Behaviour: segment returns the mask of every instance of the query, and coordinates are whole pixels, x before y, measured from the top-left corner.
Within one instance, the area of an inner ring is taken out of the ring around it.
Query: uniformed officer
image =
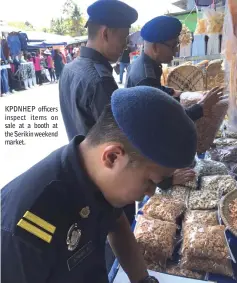
[[[179,42],[179,35],[182,29],[182,24],[178,19],[167,16],[159,16],[146,23],[141,30],[141,36],[144,40],[144,51],[139,58],[135,60],[129,68],[126,83],[126,87],[132,87],[142,85],[156,87],[164,91],[178,100],[181,92],[161,85],[162,67],[162,63],[169,64],[172,60],[178,50]],[[202,101],[186,109],[187,113],[194,122],[210,112],[213,105],[217,103],[223,94],[222,89],[216,88],[205,95]]]
[[[61,110],[69,141],[77,134],[86,135],[92,126],[93,126],[100,115],[105,105],[109,103],[112,92],[118,88],[112,74],[112,68],[109,62],[116,62],[126,46],[126,41],[131,24],[137,20],[138,15],[135,9],[120,1],[99,0],[89,6],[87,10],[89,17],[87,24],[88,30],[88,41],[86,47],[81,47],[80,58],[75,60],[64,68],[59,85]]]
[[[139,199],[146,194],[150,195],[154,194],[156,186],[163,178],[172,174],[175,169],[189,166],[192,162],[195,154],[197,142],[195,127],[178,102],[159,90],[148,86],[116,90],[112,96],[111,103],[105,110],[85,139],[81,136],[76,136],[69,144],[55,151],[4,187],[1,194],[2,214],[2,270],[2,283],[94,283],[103,283],[108,282],[104,256],[104,245],[108,233],[111,246],[132,283],[158,282],[148,276],[144,261],[130,228],[127,220],[122,211],[122,207]]]

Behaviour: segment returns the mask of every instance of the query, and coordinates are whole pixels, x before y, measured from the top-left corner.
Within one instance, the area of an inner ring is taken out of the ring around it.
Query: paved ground
[[[5,113],[5,106],[18,106],[23,105],[40,107],[39,106],[59,107],[58,84],[46,84],[40,87],[38,86],[26,91],[21,91],[6,97],[0,98],[0,171],[0,188],[17,176],[45,157],[54,150],[68,143],[67,137],[60,111],[59,110],[58,117],[59,115],[58,128],[59,136],[56,138],[28,138],[26,141],[26,145],[5,145]],[[118,82],[118,76],[115,75],[116,82]],[[44,115],[50,116],[50,113],[44,113]],[[119,86],[123,88],[123,85]]]

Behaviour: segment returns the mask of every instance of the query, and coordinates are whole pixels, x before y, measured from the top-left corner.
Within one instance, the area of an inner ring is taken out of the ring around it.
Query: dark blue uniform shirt
[[[77,150],[78,145],[84,138],[78,136],[67,145],[57,150],[15,179],[3,188],[1,196],[2,200],[2,283],[77,283],[108,282],[104,254],[106,237],[109,231],[113,230],[116,220],[121,214],[121,209],[116,209],[111,206],[88,177],[84,169]]]
[[[129,67],[126,82],[126,87],[145,86],[149,86],[158,88],[172,96],[174,93],[174,89],[167,87],[161,85],[162,67],[163,66],[159,65],[147,55],[143,52]],[[196,104],[186,109],[187,115],[194,121],[200,119],[203,115],[203,110],[200,105]]]
[[[106,58],[101,54],[95,50],[87,47],[81,47],[80,57],[65,66],[60,79],[59,89],[61,110],[68,137],[70,141],[74,136],[79,134],[85,136],[95,123],[106,105],[110,102],[110,98],[114,90],[118,88],[112,74],[112,67]]]

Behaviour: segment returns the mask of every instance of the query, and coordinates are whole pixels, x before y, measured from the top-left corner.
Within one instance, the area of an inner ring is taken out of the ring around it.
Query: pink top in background
[[[53,68],[53,61],[51,56],[47,56],[47,62],[48,68]]]
[[[36,71],[41,71],[41,67],[40,62],[41,61],[39,56],[38,56],[36,57],[34,58],[36,59],[33,59],[35,70]]]

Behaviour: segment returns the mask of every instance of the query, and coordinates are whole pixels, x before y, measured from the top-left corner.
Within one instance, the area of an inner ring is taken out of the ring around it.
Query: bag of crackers
[[[165,267],[167,259],[171,259],[174,248],[176,232],[176,224],[165,221],[157,220],[159,219],[154,219],[140,215],[139,214],[137,221],[136,227],[134,233],[137,241],[145,260],[148,265],[154,263],[161,267]]]
[[[208,272],[225,275],[225,276],[234,277],[231,262],[231,258],[229,254],[229,249],[227,245],[224,233],[225,229],[224,225],[209,226],[201,225],[197,224],[192,226],[187,225],[184,230],[183,246],[181,252],[182,256],[181,261],[181,267],[194,271]]]

